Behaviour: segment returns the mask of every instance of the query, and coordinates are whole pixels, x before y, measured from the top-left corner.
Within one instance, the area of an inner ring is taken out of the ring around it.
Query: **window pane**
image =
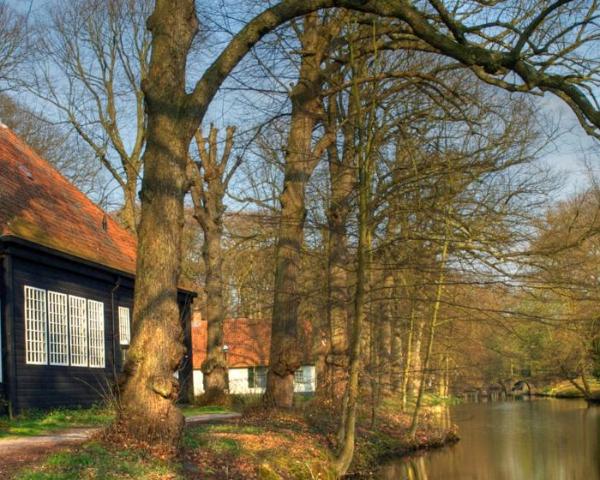
[[[255,376],[254,367],[248,367],[247,371],[248,373],[248,387],[250,388],[254,388],[255,386]]]
[[[67,295],[51,291],[48,291],[48,312],[49,334],[50,365],[68,365],[69,361],[68,338],[68,323],[67,300]]]
[[[259,388],[266,388],[267,378],[267,368],[265,367],[257,367],[256,370],[256,387]]]
[[[26,363],[31,364],[47,364],[47,335],[46,312],[46,290],[25,286],[24,296],[25,308],[26,349]]]
[[[304,382],[304,372],[302,367],[296,371],[294,375],[294,379],[295,383],[299,384],[303,384]]]
[[[86,299],[75,296],[69,296],[70,330],[70,349],[71,365],[76,366],[88,366],[87,324],[86,305]]]
[[[98,301],[88,300],[88,312],[89,334],[89,367],[104,368],[105,366],[105,352],[104,329],[104,304]]]
[[[130,342],[130,312],[129,308],[120,306],[118,307],[119,325],[119,337],[121,345],[128,345]]]

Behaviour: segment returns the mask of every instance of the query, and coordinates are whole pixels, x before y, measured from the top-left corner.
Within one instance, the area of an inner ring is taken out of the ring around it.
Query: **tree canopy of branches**
[[[269,32],[293,18],[309,15],[304,24],[319,20],[318,10],[336,7],[370,15],[363,20],[378,32],[372,50],[414,48],[454,59],[485,82],[513,92],[532,93],[551,92],[571,107],[588,133],[600,137],[600,113],[595,95],[599,77],[599,64],[593,47],[598,40],[597,5],[589,1],[525,2],[421,2],[377,0],[285,0],[265,10],[246,23],[199,79],[188,79],[187,68],[192,45],[199,29],[193,0],[157,0],[147,23],[152,43],[147,45],[145,34],[139,31],[140,49],[120,49],[120,37],[112,35],[109,49],[90,50],[99,62],[93,82],[86,85],[87,72],[81,70],[79,46],[69,41],[82,31],[92,39],[105,31],[101,28],[86,32],[87,23],[71,17],[57,31],[58,58],[68,54],[66,71],[74,75],[68,94],[91,93],[92,124],[104,124],[100,143],[82,130],[99,157],[106,159],[107,145],[118,152],[121,139],[112,137],[117,119],[114,103],[97,102],[97,86],[109,93],[113,87],[114,65],[132,52],[134,63],[151,56],[147,68],[139,76],[125,67],[126,90],[144,98],[138,102],[137,122],[145,127],[136,137],[133,150],[139,153],[146,142],[141,160],[143,171],[133,332],[118,426],[137,438],[173,445],[179,441],[184,419],[172,403],[178,394],[178,385],[172,374],[183,356],[182,334],[177,305],[177,286],[181,265],[181,245],[184,214],[183,202],[188,185],[186,172],[189,145],[218,89],[242,58]],[[280,295],[273,305],[273,338],[270,355],[279,381],[270,371],[268,397],[273,406],[288,406],[292,392],[291,372],[297,364],[292,355],[287,357],[281,352],[295,350],[296,315],[288,315],[282,307],[296,308],[295,289],[288,290],[296,276],[298,242],[302,243],[301,215],[304,209],[301,202],[287,202],[292,208],[288,230],[279,235],[280,262],[277,267],[275,295]],[[361,197],[360,248],[363,280],[368,272],[374,231],[369,223],[369,206],[375,162],[370,153],[362,156],[363,168],[359,181]],[[284,208],[289,197],[304,196],[296,179],[308,172],[289,167],[289,188],[280,192]],[[81,104],[63,103],[55,88],[44,98],[62,106],[67,115],[77,117]],[[306,46],[316,50],[305,53],[306,63],[321,62],[318,46],[305,26]],[[297,145],[291,137],[289,155],[304,155],[312,129]],[[308,109],[298,126],[308,129],[314,124],[314,111]],[[351,363],[359,361],[360,339],[353,338]],[[365,318],[364,305],[355,301],[359,319]],[[292,93],[311,94],[302,82]],[[79,26],[61,41],[61,29]],[[121,167],[131,167],[131,153],[119,157],[129,159]],[[346,457],[339,468],[342,473],[347,463]],[[141,79],[142,94],[136,88]],[[356,289],[358,298],[366,292]],[[349,420],[346,432],[354,427]],[[358,88],[356,79],[350,88]],[[105,167],[115,169],[105,160]],[[139,175],[139,165],[132,172]]]

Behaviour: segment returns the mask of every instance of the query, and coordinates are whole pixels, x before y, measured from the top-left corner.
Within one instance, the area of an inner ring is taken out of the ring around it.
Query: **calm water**
[[[383,467],[379,479],[384,480],[542,480],[600,480],[600,406],[588,407],[584,401],[575,400],[536,399],[529,401],[514,401],[483,403],[464,403],[441,412],[442,421],[456,423],[461,441],[455,445],[410,458],[391,462]]]

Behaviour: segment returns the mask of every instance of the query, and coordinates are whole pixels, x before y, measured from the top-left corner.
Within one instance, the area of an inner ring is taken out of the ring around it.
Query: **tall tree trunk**
[[[202,228],[204,239],[202,253],[206,271],[205,278],[207,329],[207,356],[201,367],[203,378],[204,394],[203,399],[204,403],[219,404],[227,403],[226,392],[228,388],[228,370],[224,350],[223,324],[226,312],[224,300],[224,288],[222,268],[223,262],[222,240],[223,234],[224,196],[231,178],[240,163],[239,159],[227,168],[233,146],[234,127],[228,127],[224,149],[220,160],[218,154],[217,129],[212,126],[207,140],[199,129],[195,136],[200,159],[196,164],[190,160],[189,165],[190,189],[194,205],[194,216]]]
[[[225,316],[225,308],[223,297],[222,264],[223,260],[221,243],[222,239],[222,225],[216,224],[214,230],[208,228],[204,233],[203,257],[206,269],[205,286],[206,293],[207,331],[207,356],[201,367],[203,374],[203,381],[205,401],[212,404],[225,402],[224,396],[228,387],[228,371],[224,351],[223,325]]]
[[[326,363],[325,379],[321,387],[332,400],[342,397],[346,388],[348,365],[348,349],[349,309],[350,300],[348,280],[348,263],[349,259],[347,233],[347,224],[351,209],[351,197],[355,183],[354,172],[354,141],[351,135],[351,129],[345,126],[343,151],[340,159],[337,145],[333,142],[328,149],[328,162],[330,181],[330,205],[328,211],[328,226],[329,230],[328,247],[328,267],[327,278],[329,342]],[[337,99],[331,98],[328,114],[330,124],[338,124]]]
[[[406,360],[403,355],[402,326],[399,315],[396,315],[392,324],[392,330],[391,349],[390,353],[391,357],[390,374],[390,380],[389,380],[391,391],[396,394],[400,392],[402,381],[402,368],[403,364]]]
[[[392,380],[393,374],[392,365],[393,361],[392,352],[393,337],[394,331],[393,327],[395,320],[395,297],[394,293],[395,283],[393,272],[387,267],[384,274],[383,284],[385,295],[383,303],[383,314],[381,320],[381,331],[380,333],[378,371],[379,381],[382,394],[390,394],[392,387]]]
[[[359,380],[361,357],[362,332],[367,313],[367,284],[369,280],[372,241],[371,204],[376,139],[378,135],[375,112],[376,108],[375,99],[371,103],[368,112],[363,112],[361,92],[357,80],[357,75],[365,72],[365,63],[355,60],[354,45],[350,42],[350,64],[353,69],[350,103],[354,105],[356,141],[355,146],[357,160],[358,192],[358,233],[356,281],[354,311],[349,352],[349,372],[340,428],[338,433],[341,443],[334,465],[337,473],[341,476],[346,475],[354,456],[357,415],[357,406],[359,395]]]
[[[406,411],[410,378],[414,376],[413,363],[413,339],[415,323],[415,304],[414,299],[410,299],[410,310],[408,322],[408,326],[404,364],[402,376],[401,392],[402,406],[402,410]]]
[[[177,287],[180,269],[180,251],[183,222],[183,198],[187,189],[186,166],[189,144],[197,125],[186,116],[185,101],[185,68],[187,55],[198,24],[195,14],[194,3],[187,0],[172,2],[158,0],[147,25],[154,36],[150,71],[143,87],[145,91],[148,123],[148,139],[144,157],[145,172],[142,187],[142,209],[139,230],[132,340],[126,364],[117,425],[124,432],[150,443],[163,444],[170,447],[178,444],[184,424],[183,416],[173,403],[179,392],[178,383],[173,374],[179,365],[184,353],[182,325],[177,300]]]
[[[355,431],[357,416],[357,404],[359,393],[359,379],[361,352],[362,331],[366,316],[366,284],[368,279],[371,238],[369,221],[370,215],[369,211],[371,180],[371,174],[370,161],[367,156],[370,149],[365,147],[367,154],[360,159],[358,171],[359,181],[359,217],[358,226],[359,240],[357,250],[357,272],[354,310],[351,341],[349,355],[349,378],[347,388],[340,436],[342,440],[341,447],[335,461],[335,468],[339,475],[344,475],[348,471],[353,457],[355,445]]]
[[[301,357],[298,334],[298,311],[300,300],[298,292],[298,276],[301,258],[301,250],[304,238],[303,231],[306,214],[305,199],[305,189],[318,160],[318,154],[313,151],[312,136],[315,125],[321,115],[320,96],[321,75],[320,66],[324,45],[319,43],[318,16],[313,14],[305,17],[304,30],[301,39],[303,50],[310,53],[302,56],[299,81],[291,92],[292,111],[284,171],[284,181],[283,190],[280,196],[281,210],[275,263],[274,298],[272,313],[272,333],[270,353],[270,364],[264,401],[267,406],[290,408],[293,403],[293,381],[295,371],[300,367]]]
[[[416,398],[420,388],[420,382],[422,374],[422,361],[421,354],[422,342],[425,329],[425,319],[422,318],[417,321],[415,326],[416,330],[413,334],[414,341],[411,355],[412,367],[409,377],[409,389],[412,396]]]
[[[433,349],[434,338],[438,316],[441,304],[441,300],[444,288],[446,261],[448,253],[449,242],[448,227],[449,219],[446,217],[445,236],[444,243],[442,249],[440,264],[440,270],[431,319],[429,327],[429,333],[425,353],[422,364],[416,401],[409,432],[411,439],[415,437],[418,424],[418,418],[420,411],[430,360]]]

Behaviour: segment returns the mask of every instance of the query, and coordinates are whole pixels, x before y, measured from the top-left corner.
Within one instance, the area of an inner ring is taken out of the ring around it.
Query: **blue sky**
[[[576,120],[575,116],[561,100],[547,93],[542,97],[537,97],[533,100],[539,108],[539,113],[557,127],[558,133],[558,138],[546,147],[541,158],[542,162],[549,165],[564,178],[565,189],[560,193],[561,197],[582,189],[587,182],[587,174],[585,166],[586,159],[595,172],[600,174],[600,144],[596,141],[587,136]],[[236,111],[231,105],[239,102],[229,94],[217,96],[208,115],[216,120],[220,118],[231,117],[226,113]],[[54,0],[7,0],[7,2],[23,14],[30,13],[37,16]],[[206,2],[207,8],[217,4],[220,8],[229,2]],[[230,25],[232,29],[237,29],[241,23],[233,19],[229,19],[234,25]],[[215,55],[220,44],[216,41],[210,56]],[[197,65],[194,74],[199,73],[203,66]],[[228,122],[235,121],[235,119],[226,118]],[[245,13],[237,12],[243,17]]]

